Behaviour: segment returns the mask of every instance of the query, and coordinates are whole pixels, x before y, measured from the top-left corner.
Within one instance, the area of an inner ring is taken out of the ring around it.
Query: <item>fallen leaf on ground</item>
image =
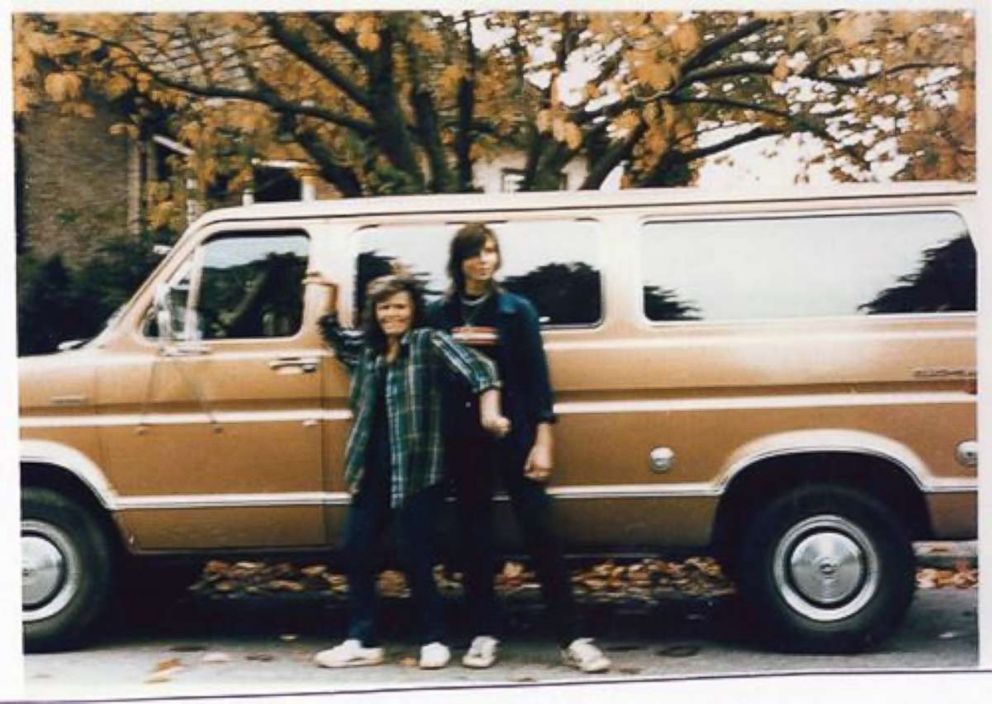
[[[399,662],[399,664],[404,667],[418,667],[418,660],[412,657],[403,657]]]
[[[595,603],[626,602],[651,605],[674,597],[717,597],[732,594],[736,591],[734,583],[726,576],[716,559],[704,556],[691,556],[681,561],[650,558],[630,562],[609,560],[579,565],[572,569],[571,580],[577,599]],[[200,578],[190,589],[197,592],[224,595],[240,594],[265,596],[285,592],[320,592],[333,599],[341,599],[347,594],[347,579],[343,574],[331,572],[325,564],[295,565],[285,562],[271,564],[258,561],[242,561],[231,564],[220,560],[211,560],[205,564]],[[977,586],[979,579],[978,569],[969,561],[959,560],[952,569],[917,568],[916,582],[919,589],[957,588],[965,589]],[[540,586],[533,571],[520,561],[506,561],[495,575],[496,590],[501,596],[522,597]],[[409,588],[403,572],[385,569],[377,578],[378,590],[386,598],[404,598],[409,596]],[[439,589],[446,594],[456,594],[462,591],[462,574],[444,565],[434,567],[434,577]]]
[[[146,683],[162,683],[170,681],[172,676],[182,671],[184,667],[181,660],[177,658],[171,658],[157,663],[151,676],[146,679]]]
[[[178,658],[169,658],[171,659],[164,660],[157,663],[153,671],[157,672],[172,669],[178,667],[182,667],[182,661]]]
[[[298,593],[305,591],[305,586],[296,581],[279,579],[267,582],[264,586],[274,591],[286,591]]]

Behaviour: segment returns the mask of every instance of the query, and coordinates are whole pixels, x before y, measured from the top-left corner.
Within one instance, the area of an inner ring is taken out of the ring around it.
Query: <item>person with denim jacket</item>
[[[495,484],[498,478],[508,494],[527,549],[541,583],[542,592],[565,663],[584,672],[602,672],[610,668],[610,662],[589,638],[578,638],[577,618],[569,573],[552,526],[550,499],[545,489],[553,463],[553,398],[537,313],[530,301],[500,288],[494,279],[502,261],[496,235],[482,223],[471,223],[460,228],[451,242],[448,271],[452,284],[449,294],[428,309],[429,325],[451,333],[454,339],[483,353],[495,363],[502,381],[502,412],[510,420],[510,433],[501,439],[487,439],[477,423],[464,409],[473,407],[472,396],[451,386],[445,402],[450,405],[446,450],[447,464],[455,492],[459,531],[462,542],[464,586],[475,635],[462,662],[467,667],[488,668],[497,661],[497,606],[493,583],[494,560],[492,502]]]
[[[416,280],[405,276],[385,276],[370,283],[363,332],[343,329],[334,313],[320,319],[321,333],[351,374],[350,403],[354,418],[345,452],[345,482],[352,497],[344,530],[343,551],[347,569],[351,615],[348,638],[340,645],[317,653],[314,660],[323,667],[342,667],[382,663],[384,653],[376,638],[376,546],[390,517],[396,524],[400,558],[406,571],[421,629],[420,668],[433,669],[446,666],[451,654],[442,641],[442,603],[434,581],[431,538],[443,503],[442,387],[450,377],[460,378],[479,402],[478,423],[496,437],[508,432],[508,420],[499,413],[499,381],[492,363],[453,341],[446,333],[421,326],[424,317],[422,295]]]

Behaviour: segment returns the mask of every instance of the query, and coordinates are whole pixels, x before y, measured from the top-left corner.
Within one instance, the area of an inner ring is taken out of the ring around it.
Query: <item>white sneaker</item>
[[[358,639],[348,639],[336,647],[318,652],[314,657],[315,663],[321,667],[330,668],[337,668],[374,665],[381,664],[384,660],[384,649],[380,647],[363,647]]]
[[[423,646],[420,651],[419,666],[422,669],[440,669],[445,667],[450,660],[450,649],[442,643],[436,641]]]
[[[611,665],[610,661],[596,645],[594,645],[591,638],[581,638],[573,640],[566,648],[561,650],[562,657],[564,664],[577,669],[585,673],[597,673],[607,671]]]
[[[497,659],[497,650],[499,642],[496,638],[488,635],[481,635],[474,637],[468,650],[462,658],[462,664],[466,667],[478,669],[488,668],[494,665]]]

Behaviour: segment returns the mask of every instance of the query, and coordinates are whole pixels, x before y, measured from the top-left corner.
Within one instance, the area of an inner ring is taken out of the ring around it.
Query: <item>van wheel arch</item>
[[[736,557],[739,553],[739,543],[747,523],[776,497],[810,483],[850,488],[872,497],[886,506],[903,525],[912,540],[925,539],[932,535],[930,517],[922,491],[903,467],[882,457],[851,452],[818,452],[800,452],[763,459],[749,465],[734,476],[720,499],[711,540],[712,550],[729,574],[736,574]]]

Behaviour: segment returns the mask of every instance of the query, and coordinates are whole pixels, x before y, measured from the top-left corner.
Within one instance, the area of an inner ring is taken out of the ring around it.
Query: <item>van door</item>
[[[303,279],[308,264],[309,236],[301,230],[217,232],[199,247],[186,274],[173,283],[187,286],[189,295],[178,306],[188,340],[108,369],[105,388],[117,390],[116,402],[137,412],[121,416],[129,422],[107,426],[104,441],[110,467],[121,495],[122,516],[142,550],[298,546],[323,544],[321,436],[321,382],[327,358],[315,327],[303,307]]]

